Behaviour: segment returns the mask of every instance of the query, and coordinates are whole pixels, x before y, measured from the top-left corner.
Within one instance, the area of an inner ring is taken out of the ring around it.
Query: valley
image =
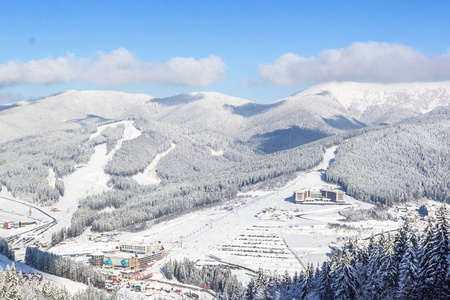
[[[399,222],[360,221],[355,229],[331,230],[330,223],[343,223],[339,211],[351,208],[364,209],[374,206],[348,197],[345,205],[328,206],[295,204],[292,195],[294,190],[330,185],[323,181],[323,175],[339,148],[335,146],[326,150],[322,163],[307,172],[296,173],[295,178],[281,188],[266,190],[256,190],[243,193],[225,204],[203,209],[170,220],[149,225],[150,229],[144,230],[137,233],[116,233],[113,240],[92,240],[88,237],[93,235],[88,228],[80,237],[69,239],[49,249],[52,253],[64,256],[74,256],[88,260],[88,256],[98,252],[109,253],[124,244],[134,245],[159,243],[165,248],[166,256],[161,260],[157,261],[149,268],[142,270],[142,274],[152,274],[152,280],[166,280],[161,268],[169,260],[182,260],[187,257],[199,266],[219,265],[232,267],[240,282],[247,283],[252,277],[247,274],[255,275],[259,269],[280,274],[287,272],[293,276],[296,272],[305,271],[308,263],[318,264],[326,260],[331,249],[340,245],[349,238],[368,238],[371,234],[398,228]],[[67,182],[79,188],[79,193],[100,193],[106,185],[98,184],[107,180],[97,180],[105,175],[101,167],[97,167],[105,164],[105,148],[98,148],[87,165],[76,170]],[[67,198],[55,206],[63,211],[51,214],[58,218],[60,225],[78,205],[77,198]],[[45,235],[34,238],[45,241],[50,233],[59,227],[55,227]]]
[[[323,84],[266,105],[215,93],[194,93],[165,98],[155,98],[147,95],[97,91],[85,92],[70,91],[25,105],[14,106],[0,112],[0,123],[15,117],[23,118],[23,133],[16,131],[2,137],[4,142],[0,144],[0,219],[2,226],[0,237],[11,243],[17,261],[26,262],[26,247],[34,247],[84,265],[93,265],[102,272],[108,290],[129,298],[147,294],[155,299],[163,294],[180,300],[193,290],[203,299],[210,299],[217,294],[209,289],[170,278],[168,269],[176,262],[191,264],[200,272],[227,270],[243,285],[247,285],[262,272],[292,277],[322,264],[351,241],[367,244],[371,236],[397,231],[406,219],[411,220],[416,230],[422,230],[439,208],[448,198],[449,134],[448,81],[438,85],[424,84],[409,89],[406,85]],[[344,202],[329,199],[304,203],[297,202],[294,193],[301,190],[318,191],[322,189],[346,191]],[[54,115],[60,118],[41,126],[42,134],[28,135],[36,125],[37,119],[25,120],[32,108],[38,115],[46,112],[49,107],[55,108]],[[100,109],[112,103],[120,103],[120,108]],[[418,212],[422,204],[428,208],[429,216]],[[23,272],[39,272],[20,263]],[[423,98],[427,99],[425,104],[409,106]],[[12,263],[2,259],[3,268]],[[43,273],[48,281],[51,274]]]

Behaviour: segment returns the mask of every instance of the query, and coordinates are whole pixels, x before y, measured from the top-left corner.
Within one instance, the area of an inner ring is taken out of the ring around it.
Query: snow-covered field
[[[0,228],[0,237],[4,238],[23,233],[31,230],[40,226],[44,224],[52,221],[52,219],[46,215],[32,207],[36,206],[36,205],[21,201],[18,199],[14,198],[12,194],[7,191],[4,187],[0,193],[0,221],[7,222],[11,221],[16,222],[36,222],[36,225],[30,225],[19,228],[8,229],[8,230]]]

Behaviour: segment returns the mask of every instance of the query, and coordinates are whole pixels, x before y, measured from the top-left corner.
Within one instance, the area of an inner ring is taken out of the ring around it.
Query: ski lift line
[[[306,272],[307,268],[304,264],[296,254],[288,245],[284,237],[285,236],[280,235],[282,240],[286,247],[294,256],[300,264],[304,269]]]

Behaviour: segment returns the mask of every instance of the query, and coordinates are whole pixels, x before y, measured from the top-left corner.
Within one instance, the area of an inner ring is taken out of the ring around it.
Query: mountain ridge
[[[112,91],[80,91],[70,90],[44,98],[14,105],[4,105],[0,111],[0,124],[4,133],[0,138],[1,142],[51,129],[74,128],[108,120],[122,120],[136,117],[140,117],[164,123],[168,123],[196,128],[207,128],[217,133],[236,139],[247,140],[294,127],[321,132],[320,135],[331,135],[344,131],[363,127],[367,125],[392,124],[430,111],[437,107],[450,105],[450,81],[443,82],[388,84],[344,82],[335,82],[325,83],[310,87],[295,94],[266,104],[259,104],[252,101],[215,92],[197,92],[159,98],[144,94],[137,94]]]

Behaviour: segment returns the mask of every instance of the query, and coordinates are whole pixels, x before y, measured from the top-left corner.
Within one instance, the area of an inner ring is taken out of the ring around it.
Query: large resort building
[[[345,192],[340,190],[332,189],[322,188],[320,189],[305,189],[298,191],[294,192],[294,199],[295,203],[300,204],[345,204]]]
[[[131,270],[139,270],[144,269],[149,266],[155,261],[162,259],[165,254],[165,249],[161,244],[143,245],[133,245],[128,244],[120,246],[120,253],[109,253],[97,252],[92,255],[91,262],[93,266],[98,267],[123,268]]]
[[[161,249],[161,245],[156,243],[150,245],[138,244],[134,245],[130,244],[125,244],[120,246],[120,251],[125,252],[137,253],[142,254],[151,254]]]

